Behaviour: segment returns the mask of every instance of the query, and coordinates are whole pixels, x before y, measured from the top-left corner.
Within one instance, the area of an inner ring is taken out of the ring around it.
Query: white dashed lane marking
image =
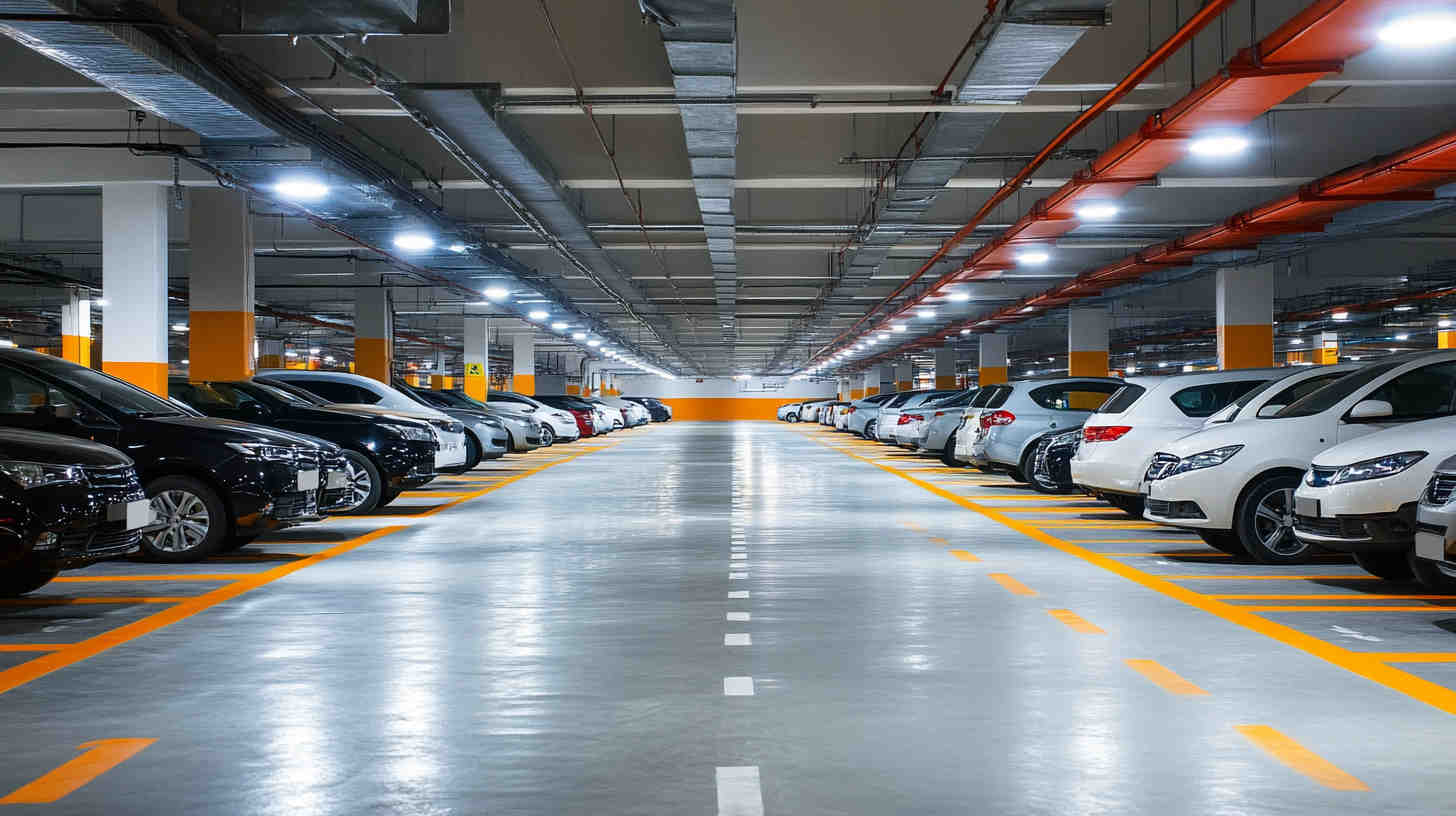
[[[726,696],[753,696],[755,693],[753,677],[727,677],[723,679],[723,694]]]
[[[716,774],[718,809],[718,816],[763,816],[764,812],[758,766],[738,766],[734,767],[717,767]]]
[[[750,591],[731,591],[727,594],[729,599],[746,599],[750,598]]]
[[[748,646],[752,645],[751,634],[745,633],[726,633],[724,636],[724,646]]]
[[[728,612],[726,615],[726,620],[744,622],[751,620],[751,615],[747,612]]]

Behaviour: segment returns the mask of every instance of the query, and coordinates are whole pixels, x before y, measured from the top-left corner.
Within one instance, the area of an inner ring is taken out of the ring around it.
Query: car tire
[[[463,471],[469,471],[479,465],[483,458],[483,448],[472,432],[465,433],[465,442],[466,452],[465,461],[462,467]]]
[[[799,416],[796,414],[790,414],[786,417],[786,421],[790,423],[797,423],[799,420]]]
[[[1363,570],[1370,574],[1389,581],[1407,583],[1418,579],[1414,569],[1414,559],[1404,552],[1397,553],[1383,552],[1357,552],[1353,554],[1356,564]]]
[[[1234,530],[1249,555],[1260,563],[1272,565],[1289,565],[1308,563],[1318,550],[1316,546],[1301,541],[1293,534],[1293,495],[1300,482],[1301,475],[1276,473],[1260,478],[1244,490],[1234,513]]]
[[[1111,494],[1104,497],[1105,501],[1130,516],[1141,519],[1144,509],[1144,499],[1140,496],[1131,496],[1116,494]]]
[[[345,449],[343,454],[346,459],[346,477],[353,492],[352,498],[360,502],[350,509],[334,512],[338,515],[356,515],[370,512],[378,506],[384,489],[384,480],[379,469],[368,456],[356,451]]]
[[[230,532],[230,520],[222,500],[212,488],[197,479],[186,476],[163,476],[146,484],[146,491],[159,522],[150,529],[144,529],[141,540],[141,550],[146,559],[170,563],[183,563],[199,561],[217,552]]]
[[[59,570],[35,567],[22,567],[5,570],[0,576],[0,597],[17,597],[34,591],[46,585],[59,574]]]
[[[956,433],[952,432],[948,438],[941,455],[941,460],[947,467],[958,468],[963,466],[954,457],[956,442]]]
[[[1413,546],[1406,554],[1407,563],[1415,579],[1423,588],[1432,592],[1446,594],[1456,593],[1456,575],[1449,574],[1436,562],[1416,556]]]
[[[386,506],[399,497],[404,492],[402,488],[385,488],[379,500],[376,505],[377,508]]]
[[[551,446],[555,440],[555,433],[549,425],[543,424],[540,436],[540,445],[543,447]]]
[[[1217,530],[1198,530],[1197,534],[1204,543],[1213,548],[1235,557],[1248,557],[1249,553],[1244,547],[1238,536],[1233,531]]]
[[[877,421],[873,420],[867,422],[862,434],[863,438],[867,440],[872,440],[876,439],[876,431]]]
[[[249,534],[245,535],[233,534],[226,536],[216,552],[221,553],[233,552],[247,546],[260,537],[261,534]]]
[[[518,452],[515,436],[507,429],[507,452]]]

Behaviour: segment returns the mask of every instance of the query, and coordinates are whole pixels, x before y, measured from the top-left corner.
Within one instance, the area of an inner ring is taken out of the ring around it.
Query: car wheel
[[[1104,497],[1108,503],[1132,517],[1141,518],[1144,511],[1144,499],[1140,496],[1133,496],[1114,494]]]
[[[1404,583],[1419,579],[1414,570],[1416,560],[1405,553],[1375,552],[1356,552],[1353,557],[1357,565],[1368,573],[1389,581]]]
[[[1307,563],[1316,552],[1317,547],[1299,540],[1294,533],[1294,492],[1300,482],[1300,476],[1291,474],[1276,474],[1259,479],[1245,491],[1235,513],[1235,532],[1250,556],[1264,564],[1278,565]]]
[[[1197,533],[1204,543],[1213,548],[1236,557],[1248,557],[1249,554],[1238,537],[1233,531],[1213,530],[1198,530]]]
[[[232,552],[247,546],[260,537],[260,534],[250,534],[246,535],[232,534],[225,537],[217,552],[220,553]]]
[[[543,448],[551,445],[555,442],[554,432],[549,425],[545,425],[543,424],[540,435],[540,443]]]
[[[871,440],[875,439],[875,435],[877,422],[871,419],[866,425],[863,431],[862,435],[864,439]]]
[[[483,458],[483,452],[482,447],[472,433],[468,432],[465,435],[465,445],[466,451],[465,462],[461,467],[463,471],[468,471],[479,465]]]
[[[379,470],[369,457],[356,451],[345,450],[343,454],[346,460],[345,472],[347,485],[350,492],[350,504],[347,509],[331,511],[339,515],[350,515],[366,513],[378,506],[383,490],[383,479]],[[467,437],[467,444],[471,440]]]
[[[218,550],[229,531],[229,521],[224,503],[211,488],[199,480],[184,476],[166,476],[154,480],[146,486],[154,517],[154,523],[143,530],[140,547],[147,558],[170,563],[194,562],[210,556]]]
[[[515,452],[518,450],[515,437],[508,429],[507,431],[507,444],[506,446],[507,452]]]
[[[1418,557],[1412,548],[1406,552],[1407,563],[1415,579],[1427,590],[1434,592],[1446,594],[1456,593],[1456,572],[1449,567],[1439,562]]]
[[[954,455],[956,443],[956,434],[953,432],[948,438],[945,446],[942,451],[941,460],[947,467],[957,468],[962,466],[955,458]]]
[[[386,488],[383,492],[375,508],[384,507],[399,497],[403,493],[403,488]]]
[[[0,574],[0,597],[16,597],[36,590],[44,586],[58,575],[59,570],[35,567],[25,567],[5,570],[4,574]]]
[[[800,420],[797,414],[791,414],[786,417],[786,421],[790,423],[796,423]]]

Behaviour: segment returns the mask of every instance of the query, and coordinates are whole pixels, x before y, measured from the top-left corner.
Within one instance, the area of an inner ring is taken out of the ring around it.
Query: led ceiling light
[[[176,324],[172,324],[171,329],[176,332],[185,332],[189,331],[189,327],[187,324],[180,323]]]
[[[1104,203],[1091,203],[1083,205],[1075,211],[1079,219],[1092,221],[1113,219],[1120,211],[1116,204]]]
[[[552,326],[553,330],[562,331],[569,327],[567,323],[558,321],[553,323]]]
[[[588,341],[587,346],[594,348],[601,346],[601,340],[593,339]]]
[[[432,236],[418,232],[406,232],[396,236],[393,241],[394,247],[408,251],[425,251],[433,248],[436,244]]]
[[[1301,338],[1295,338],[1290,341],[1294,345],[1302,345],[1305,341]]]
[[[1402,333],[1395,335],[1394,339],[1398,341],[1406,341],[1410,339],[1410,335],[1407,333]]]
[[[919,309],[916,313],[919,318],[926,319],[934,319],[936,312],[932,309]]]
[[[1448,319],[1440,319],[1437,324],[1439,328],[1448,328],[1452,325],[1452,321]]]
[[[1394,306],[1394,311],[1400,312],[1404,312],[1413,311],[1416,307],[1409,305]]]
[[[1210,157],[1225,157],[1239,154],[1248,149],[1250,142],[1248,138],[1238,133],[1211,133],[1193,139],[1189,145],[1189,152],[1197,156]]]
[[[1035,307],[1031,306],[1026,306],[1019,311],[1022,313],[1029,313],[1035,311]]]
[[[549,317],[549,313],[543,310],[533,310],[529,312],[528,317],[532,320],[541,321],[546,319]]]
[[[466,252],[468,248],[465,244],[456,242],[458,243],[453,243],[448,247],[449,251],[457,254]]]
[[[972,298],[969,293],[961,291],[951,293],[948,297],[948,299],[953,302],[966,302]]]
[[[889,339],[890,334],[882,332],[876,336],[880,340],[885,340]]]
[[[1347,320],[1349,317],[1349,312],[1341,310],[1332,313],[1331,316],[1333,320],[1340,321]]]
[[[1431,11],[1412,14],[1392,20],[1379,30],[1378,37],[1384,43],[1405,48],[1416,49],[1432,47],[1446,44],[1456,40],[1456,13],[1445,11]]]
[[[328,195],[329,187],[315,180],[304,178],[292,178],[282,180],[273,186],[274,192],[285,198],[296,201],[308,202],[321,200]]]
[[[495,301],[499,301],[508,297],[509,293],[506,288],[499,286],[492,286],[486,289],[484,293],[488,299]]]
[[[1016,259],[1019,263],[1031,265],[1041,265],[1047,263],[1050,259],[1050,254],[1044,250],[1034,249],[1029,249],[1016,254]]]
[[[321,348],[317,347],[313,347],[308,350],[311,355],[317,355],[321,352]]]
[[[960,334],[963,335],[967,335],[972,331],[968,328],[964,328],[960,330]]]
[[[577,340],[582,340],[586,339],[586,334],[583,332],[576,332],[572,334],[572,339]]]
[[[893,332],[898,332],[902,333],[907,331],[906,325],[902,323],[896,323],[891,326]]]

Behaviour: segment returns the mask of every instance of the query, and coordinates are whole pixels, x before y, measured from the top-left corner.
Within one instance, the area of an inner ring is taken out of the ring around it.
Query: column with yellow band
[[[513,390],[518,393],[530,396],[535,394],[535,378],[534,335],[528,332],[513,335],[512,342],[513,374]]]
[[[914,386],[914,369],[913,362],[909,360],[897,361],[894,366],[895,388],[895,392],[906,392],[912,390]]]
[[[102,195],[102,268],[104,297],[107,303],[103,313],[103,371],[164,397],[167,393],[168,357],[168,188],[159,184],[128,182],[103,185]]]
[[[1109,370],[1109,342],[1110,316],[1107,309],[1099,307],[1083,307],[1068,309],[1068,376],[1106,377]]]
[[[67,302],[62,305],[61,314],[61,328],[62,332],[61,355],[64,359],[86,366],[91,366],[91,323],[90,310],[91,302],[86,294],[74,289],[68,291]]]
[[[1216,289],[1217,348],[1220,369],[1228,370],[1272,367],[1274,358],[1273,323],[1273,275],[1268,265],[1223,268],[1217,272]]]
[[[388,290],[383,288],[356,288],[355,337],[355,370],[357,374],[375,379],[386,384],[391,381],[393,364],[392,353],[392,305]]]
[[[1319,336],[1319,344],[1315,351],[1315,365],[1330,365],[1338,363],[1340,346],[1338,332],[1322,332]]]
[[[981,335],[979,339],[978,381],[980,386],[1000,384],[1008,381],[1008,365],[1007,361],[1008,341],[1007,335],[990,333]]]
[[[874,396],[880,393],[882,376],[880,367],[876,366],[867,369],[864,375],[864,381],[863,396],[866,397]]]
[[[191,382],[248,380],[254,372],[254,271],[252,229],[247,194],[233,189],[194,188],[188,194],[189,236],[188,271],[189,315],[189,358],[188,375]]]
[[[284,344],[282,340],[259,340],[260,351],[256,368],[261,369],[277,369],[285,367]]]
[[[935,377],[934,385],[936,389],[953,389],[957,387],[957,350],[949,344],[936,349],[934,355]]]
[[[465,395],[481,402],[486,402],[489,390],[488,347],[488,318],[479,316],[467,315],[464,319],[464,374],[463,387]]]

